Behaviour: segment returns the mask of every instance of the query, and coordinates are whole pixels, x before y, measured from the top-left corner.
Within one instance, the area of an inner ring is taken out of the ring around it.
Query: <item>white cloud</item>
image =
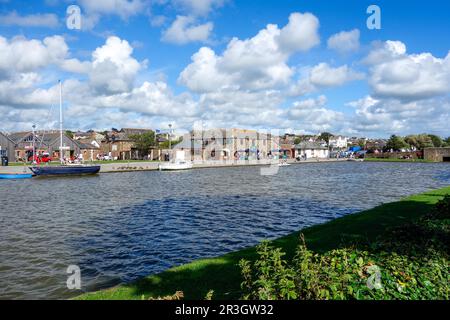
[[[279,37],[279,44],[283,51],[290,52],[307,51],[314,47],[320,43],[320,37],[318,33],[319,27],[319,21],[317,17],[310,13],[292,13],[289,18],[289,22],[281,31]]]
[[[108,38],[104,46],[97,48],[92,55],[92,69],[90,72],[90,80],[92,85],[100,92],[111,92],[111,93],[128,91],[133,85],[136,76],[142,66],[137,60],[132,57],[133,49],[127,41],[114,36]]]
[[[424,99],[447,94],[450,92],[450,51],[445,58],[436,58],[431,53],[407,54],[405,44],[398,41],[387,41],[380,47],[375,48],[366,59],[366,61],[370,68],[370,74],[369,83],[375,96],[387,98],[392,98],[410,100]]]
[[[328,48],[335,50],[341,53],[345,53],[355,51],[357,51],[359,48],[360,31],[357,29],[349,31],[343,31],[339,33],[332,35],[328,40]]]
[[[7,26],[33,27],[41,27],[54,28],[59,25],[58,17],[54,14],[33,14],[22,16],[15,12],[11,12],[7,14],[0,15],[0,25]]]
[[[172,24],[168,29],[163,32],[162,37],[162,41],[177,44],[185,44],[191,42],[204,42],[208,40],[212,31],[214,26],[212,22],[208,22],[203,24],[197,24],[195,17],[185,16],[177,16],[176,20]]]
[[[327,108],[327,103],[328,101],[326,97],[322,95],[314,99],[312,98],[294,102],[291,107],[287,111],[287,118],[289,120],[291,127],[299,128],[311,132],[331,131],[339,129],[345,125],[345,117],[343,113]]]
[[[336,87],[341,86],[352,81],[364,79],[364,74],[353,70],[346,65],[334,68],[326,63],[321,63],[304,72],[307,75],[301,75],[301,78],[298,83],[291,87],[290,91],[291,95],[298,96],[314,92],[323,88]]]
[[[316,18],[309,14],[301,14],[295,13],[290,16],[289,23],[280,30],[277,25],[270,24],[253,38],[242,40],[235,38],[231,40],[223,54],[219,56],[211,48],[203,48],[193,55],[191,64],[180,74],[179,82],[195,92],[208,92],[215,89],[212,83],[220,88],[228,86],[255,90],[272,89],[288,83],[294,71],[287,64],[290,56],[296,52],[303,51],[317,44],[317,33],[319,25]],[[287,34],[290,34],[291,40],[287,40]],[[300,41],[296,45],[292,39]]]
[[[59,36],[46,37],[42,41],[33,39],[31,40],[21,37],[17,37],[10,40],[0,36],[0,78],[8,74],[19,72],[29,72],[53,64],[58,64],[65,58],[68,52],[68,47],[63,37]]]
[[[355,115],[352,122],[355,130],[373,135],[379,135],[381,133],[405,135],[415,133],[425,132],[440,135],[448,135],[448,123],[450,123],[450,101],[449,97],[433,98],[416,101],[404,101],[396,99],[377,99],[370,96],[364,98],[347,104],[355,109]]]

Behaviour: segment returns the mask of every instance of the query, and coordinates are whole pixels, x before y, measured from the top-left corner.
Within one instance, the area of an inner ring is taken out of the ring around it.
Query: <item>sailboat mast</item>
[[[61,80],[59,80],[60,98],[60,161],[62,165],[64,161],[63,150],[63,122],[62,103],[62,84]]]

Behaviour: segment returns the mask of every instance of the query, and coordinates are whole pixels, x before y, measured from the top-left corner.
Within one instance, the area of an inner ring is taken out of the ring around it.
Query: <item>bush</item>
[[[241,259],[240,264],[242,276],[243,299],[261,300],[294,299],[308,300],[377,299],[449,299],[450,291],[449,253],[450,243],[448,215],[449,211],[450,195],[438,203],[432,213],[415,223],[391,229],[381,238],[370,244],[341,248],[321,254],[315,253],[308,249],[302,236],[294,258],[290,261],[284,259],[285,253],[279,248],[272,247],[268,242],[264,242],[257,247],[258,260],[252,262]]]

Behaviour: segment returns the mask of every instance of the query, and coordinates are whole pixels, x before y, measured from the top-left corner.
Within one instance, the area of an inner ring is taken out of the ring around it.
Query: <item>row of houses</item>
[[[92,161],[97,160],[106,156],[110,159],[122,160],[139,159],[149,155],[140,155],[134,147],[134,143],[131,136],[135,134],[141,134],[145,132],[151,132],[151,130],[131,129],[124,129],[102,133],[104,134],[93,131],[87,132],[64,133],[62,137],[63,152],[62,156],[67,159],[79,159],[85,161]],[[55,159],[60,158],[60,148],[61,144],[60,133],[57,131],[43,131],[31,132],[27,131],[25,132],[16,132],[8,135],[0,133],[0,155],[8,156],[11,161],[27,161],[33,156],[33,148],[36,155],[47,155]]]
[[[280,158],[294,158],[298,157],[313,158],[327,158],[329,154],[329,148],[321,142],[311,138],[298,142],[295,136],[286,135],[282,137],[256,131],[236,128],[226,129],[194,130],[178,139],[171,138],[182,142],[173,145],[170,150],[158,146],[169,139],[167,134],[156,134],[157,142],[155,146],[149,148],[147,154],[141,154],[135,146],[133,136],[151,132],[156,133],[149,129],[133,129],[125,128],[120,130],[113,129],[109,131],[97,132],[92,130],[84,132],[63,133],[63,157],[67,159],[76,158],[86,161],[91,161],[105,158],[119,160],[145,159],[154,160],[166,160],[177,151],[184,151],[186,159],[205,160],[230,160]],[[60,158],[60,133],[55,131],[19,132],[8,135],[0,134],[0,153],[9,157],[10,161],[26,161],[32,156],[34,145],[36,154],[46,154],[55,159]]]
[[[269,133],[262,133],[255,130],[237,129],[224,129],[194,130],[189,133],[184,135],[181,142],[173,147],[173,151],[180,152],[184,152],[185,159],[198,160],[255,160],[275,158],[283,158],[288,159],[300,157],[307,158],[329,158],[329,148],[313,141],[305,141],[295,144],[295,140],[290,137],[283,137],[275,136]]]
[[[156,134],[152,129],[142,129],[125,128],[99,132],[92,130],[84,132],[66,132],[63,136],[63,158],[77,158],[89,161],[105,158],[119,160],[131,160],[138,159],[161,160],[167,159],[177,151],[184,151],[186,159],[219,160],[259,159],[274,158],[328,158],[331,151],[347,150],[350,146],[363,144],[371,148],[382,148],[385,141],[364,139],[355,137],[351,138],[343,136],[331,136],[328,141],[324,141],[320,135],[301,136],[292,134],[278,136],[253,130],[232,128],[228,129],[218,129],[194,130],[177,139],[172,136],[172,141],[180,139],[180,143],[172,145],[172,149],[159,147],[169,139],[168,133]],[[37,154],[47,154],[55,159],[60,157],[60,135],[58,131],[46,131],[33,133],[29,132],[18,132],[8,135],[0,134],[0,155],[7,155],[11,161],[21,161],[29,159],[33,152],[33,140]],[[156,137],[155,146],[150,147],[147,153],[142,155],[135,146],[133,136],[152,132]]]

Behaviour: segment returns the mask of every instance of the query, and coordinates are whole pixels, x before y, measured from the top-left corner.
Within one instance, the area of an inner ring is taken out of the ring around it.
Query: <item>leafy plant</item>
[[[257,247],[258,260],[252,262],[241,259],[240,264],[243,281],[241,286],[243,291],[242,299],[259,299],[263,300],[284,299],[320,300],[367,299],[448,299],[450,295],[450,273],[449,262],[450,224],[449,215],[450,195],[440,200],[431,213],[414,223],[390,229],[383,237],[372,243],[348,246],[320,254],[309,250],[302,235],[294,258],[289,261],[284,258],[285,254],[278,248],[271,246],[269,242],[264,242]]]

